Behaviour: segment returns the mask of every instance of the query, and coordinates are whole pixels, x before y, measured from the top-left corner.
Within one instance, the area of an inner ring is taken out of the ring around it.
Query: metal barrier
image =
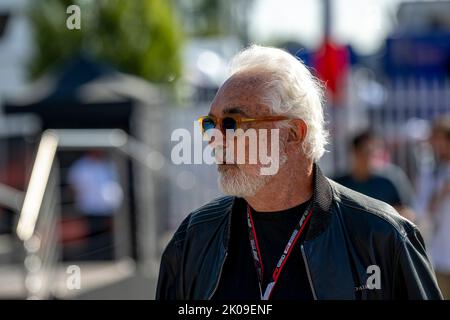
[[[164,158],[161,154],[127,135],[124,131],[115,129],[87,130],[48,130],[43,133],[39,144],[28,187],[26,191],[16,231],[18,238],[22,241],[25,254],[23,279],[24,291],[27,298],[32,299],[45,299],[57,296],[56,291],[61,291],[61,284],[54,282],[61,281],[61,277],[56,274],[59,263],[60,253],[57,220],[61,212],[59,177],[59,172],[57,160],[57,151],[96,148],[110,148],[140,164],[146,171],[157,172],[164,166]],[[152,198],[148,197],[152,200],[146,203],[139,208],[141,215],[145,215],[145,225],[140,225],[140,233],[145,232],[141,237],[152,240],[141,249],[146,252],[146,258],[150,260],[156,265],[159,258],[157,219]],[[120,251],[119,259],[129,257],[130,253],[126,251],[124,244],[129,242],[130,236],[127,232],[128,219],[125,208],[118,216],[119,223],[114,224],[121,227],[118,231],[114,247]],[[156,269],[149,271],[156,273]]]

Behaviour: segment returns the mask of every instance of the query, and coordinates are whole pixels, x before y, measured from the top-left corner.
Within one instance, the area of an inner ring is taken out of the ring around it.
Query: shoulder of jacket
[[[193,227],[197,225],[214,221],[223,218],[229,214],[231,210],[234,201],[234,197],[230,196],[224,196],[215,199],[207,203],[190,213],[184,220],[174,235],[174,240],[177,242],[183,240],[186,232]]]
[[[190,215],[190,219],[188,227],[192,227],[198,224],[222,218],[230,213],[234,201],[234,197],[230,196],[224,196],[215,199],[202,206],[194,211]]]
[[[417,227],[410,221],[401,216],[392,206],[384,202],[365,195],[341,185],[333,180],[329,179],[333,190],[333,195],[336,201],[344,208],[350,209],[343,211],[357,214],[351,218],[361,217],[360,221],[364,221],[367,226],[371,228],[372,231],[386,231],[387,229],[396,230],[402,237],[406,237],[411,231],[416,230]]]

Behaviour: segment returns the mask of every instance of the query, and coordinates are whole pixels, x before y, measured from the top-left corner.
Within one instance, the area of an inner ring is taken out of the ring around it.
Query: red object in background
[[[325,82],[329,98],[330,98],[333,105],[340,104],[343,93],[344,83],[348,69],[349,63],[349,55],[347,47],[334,44],[330,39],[326,39],[323,44],[313,57],[314,66],[318,77]]]
[[[61,240],[64,245],[70,242],[82,240],[89,237],[89,229],[88,222],[86,217],[81,216],[77,217],[64,218],[60,219],[59,226],[59,235]]]

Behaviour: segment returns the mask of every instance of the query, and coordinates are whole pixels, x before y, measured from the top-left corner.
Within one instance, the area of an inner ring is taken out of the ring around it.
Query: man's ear
[[[307,132],[307,126],[306,124],[303,120],[299,119],[294,119],[290,121],[291,126],[289,129],[288,142],[294,143],[297,144],[301,144],[304,140],[306,136]]]

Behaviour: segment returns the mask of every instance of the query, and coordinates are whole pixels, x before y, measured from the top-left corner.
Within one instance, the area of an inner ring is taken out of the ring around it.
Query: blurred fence
[[[371,83],[354,74],[349,79],[349,84],[347,88],[347,97],[345,105],[341,106],[328,107],[327,112],[331,138],[331,144],[326,148],[330,151],[323,159],[327,174],[333,175],[348,169],[349,163],[349,142],[353,135],[366,128],[373,128],[384,140],[392,162],[400,166],[413,181],[421,164],[429,155],[425,141],[428,136],[431,122],[435,119],[445,114],[450,114],[450,80],[398,79],[383,84]]]
[[[430,122],[445,114],[450,114],[450,83],[448,80],[444,81],[435,80],[431,81],[408,79],[409,80],[397,80],[388,84],[385,104],[380,109],[370,110],[369,117],[371,123],[378,123],[390,150],[394,161],[401,167],[411,176],[416,172],[424,156],[421,143],[429,136],[429,126]]]

